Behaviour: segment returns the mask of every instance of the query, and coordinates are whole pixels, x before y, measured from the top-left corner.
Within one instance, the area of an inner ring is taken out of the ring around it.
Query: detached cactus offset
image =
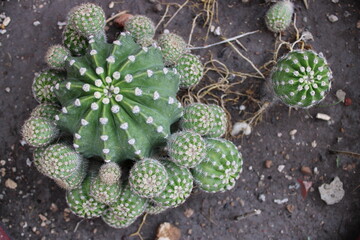
[[[294,9],[293,3],[288,0],[283,0],[285,1],[280,1],[276,3],[270,8],[266,14],[265,19],[266,24],[269,30],[273,32],[280,32],[285,30],[289,27],[291,22]]]
[[[271,78],[274,92],[286,105],[303,108],[308,108],[318,103],[324,99],[331,87],[332,73],[325,58],[321,55],[309,50],[304,51],[292,51],[280,59],[274,69]]]
[[[143,213],[157,214],[167,209],[176,207],[185,202],[190,195],[195,181],[201,189],[211,192],[222,191],[233,187],[240,171],[242,162],[235,147],[226,141],[218,139],[208,139],[208,137],[219,137],[225,134],[227,122],[224,110],[217,106],[195,103],[186,107],[185,112],[177,97],[178,87],[189,87],[198,83],[203,74],[203,66],[198,57],[188,53],[184,40],[178,35],[171,33],[163,34],[157,41],[154,39],[155,29],[153,22],[145,16],[135,15],[126,22],[124,32],[112,43],[106,42],[104,10],[91,2],[72,8],[68,16],[68,24],[63,33],[63,44],[50,47],[45,59],[50,69],[45,70],[35,77],[32,88],[35,97],[41,104],[34,109],[23,127],[23,136],[30,146],[34,147],[34,164],[40,172],[55,181],[59,186],[67,191],[66,200],[72,212],[82,218],[101,217],[106,224],[115,228],[124,228],[130,225]],[[157,155],[167,159],[158,159]]]

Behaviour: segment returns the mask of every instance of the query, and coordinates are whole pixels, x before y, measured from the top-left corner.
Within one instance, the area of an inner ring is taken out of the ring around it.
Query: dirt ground
[[[360,153],[360,15],[360,1],[350,0],[309,0],[309,10],[305,8],[303,1],[297,0],[294,4],[298,29],[308,29],[316,40],[310,43],[315,50],[324,53],[333,71],[334,81],[332,91],[321,105],[307,110],[292,110],[278,102],[274,102],[264,114],[261,122],[253,128],[251,134],[234,140],[244,157],[244,170],[235,188],[225,193],[209,194],[194,190],[193,194],[182,206],[148,218],[141,232],[144,239],[154,239],[158,225],[163,222],[171,222],[181,229],[183,239],[214,239],[219,240],[252,239],[297,239],[310,240],[341,239],[347,240],[356,239],[360,233],[360,179],[358,159],[341,154],[330,154],[328,148]],[[128,236],[138,228],[141,218],[128,228],[121,230],[112,229],[99,219],[83,220],[68,212],[63,191],[53,182],[39,173],[32,164],[32,150],[21,141],[20,130],[23,123],[37,103],[32,97],[31,86],[34,74],[46,67],[43,57],[49,46],[61,42],[61,26],[68,11],[83,1],[3,0],[0,4],[0,14],[3,12],[12,19],[5,32],[0,34],[0,147],[0,225],[12,239],[138,239]],[[216,27],[220,25],[222,35],[228,38],[247,31],[261,31],[240,40],[247,50],[239,50],[258,66],[272,59],[275,36],[265,28],[263,16],[270,5],[263,0],[250,0],[247,4],[240,0],[218,0],[219,21],[212,24]],[[144,14],[150,17],[157,23],[164,13],[165,6],[158,10],[155,4],[147,0],[118,1],[113,8],[109,8],[109,0],[98,0],[108,17],[120,10],[127,10],[135,14]],[[208,49],[193,51],[207,61],[210,55],[227,65],[230,70],[248,72],[255,72],[228,44]],[[328,206],[320,198],[318,188],[321,184],[331,182],[336,175],[343,183],[345,197],[335,205]],[[185,7],[166,28],[188,39],[193,18],[199,11]],[[206,30],[202,26],[203,21],[200,17],[194,32],[192,44],[196,46],[204,45]],[[250,86],[254,86],[255,96],[259,96],[263,79],[248,78],[244,84],[238,86],[238,91],[243,91]],[[341,88],[352,101],[352,105],[346,106],[342,103],[328,106],[337,101],[335,92]],[[311,181],[313,185],[305,200],[302,196],[297,179]],[[244,115],[239,113],[239,106],[243,103],[239,102],[228,106],[234,122],[243,120]],[[319,112],[332,116],[330,121],[319,120],[314,117]],[[221,41],[220,37],[210,33],[207,43]],[[304,166],[310,167],[312,174],[306,176],[299,169]],[[338,16],[338,21],[331,23],[327,17],[332,14]],[[270,168],[264,167],[265,160],[271,160],[274,165]],[[250,214],[255,210],[262,210],[258,216]],[[286,203],[278,204],[273,201],[287,199]],[[297,132],[292,139],[289,132],[295,129]],[[201,9],[201,1],[191,0],[191,4],[196,2]],[[173,6],[168,13],[174,13],[177,7]],[[195,212],[189,217],[189,208]],[[158,34],[165,29],[160,25]],[[282,171],[277,168],[281,165],[285,165]]]

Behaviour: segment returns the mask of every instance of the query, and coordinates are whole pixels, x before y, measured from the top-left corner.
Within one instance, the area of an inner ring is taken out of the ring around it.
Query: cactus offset
[[[59,131],[57,127],[48,119],[43,117],[30,117],[30,118],[26,120],[24,124],[22,129],[22,133],[23,137],[28,144],[34,147],[41,147],[45,146],[49,144],[56,139],[59,135]]]
[[[274,4],[267,12],[265,17],[265,21],[267,26],[270,31],[275,32],[280,32],[286,30],[289,26],[291,22],[294,9],[293,3],[287,0],[283,1],[280,1]]]
[[[153,40],[155,33],[155,26],[151,19],[145,16],[139,15],[135,15],[128,19],[125,24],[125,30],[130,32],[134,38],[137,43],[145,47],[150,45],[155,41]]]
[[[158,41],[162,51],[165,64],[166,65],[173,65],[177,63],[178,61],[186,51],[186,44],[184,40],[179,36],[175,34],[171,33],[165,33],[167,34],[163,34],[160,36]]]
[[[205,191],[210,192],[221,192],[232,189],[235,185],[236,181],[239,177],[242,170],[242,156],[238,151],[235,145],[231,142],[223,139],[210,138],[206,141],[207,143],[207,157],[196,167],[191,170],[195,181],[199,188]]]
[[[32,87],[33,94],[35,99],[40,103],[48,102],[53,103],[57,102],[57,100],[56,96],[54,92],[54,87],[57,83],[61,82],[65,79],[65,75],[63,73],[55,71],[56,70],[45,70],[35,76]]]
[[[31,115],[33,117],[42,117],[48,119],[49,121],[53,121],[55,118],[55,116],[59,114],[60,110],[58,105],[50,103],[44,103],[37,106],[37,107],[32,110]]]
[[[212,122],[212,129],[209,131],[208,136],[211,137],[221,137],[224,135],[225,135],[227,128],[227,117],[225,111],[219,106],[212,104],[208,106],[214,114],[214,118]]]
[[[61,45],[54,45],[49,48],[46,54],[45,59],[50,68],[57,70],[65,70],[65,62],[68,56],[70,56],[70,52],[68,49]]]
[[[188,106],[184,109],[184,114],[181,121],[181,126],[184,130],[188,130],[193,131],[200,134],[201,135],[205,135],[209,134],[212,130],[213,126],[214,113],[213,113],[208,105],[199,103],[195,103]]]
[[[80,35],[71,25],[67,25],[64,29],[62,39],[63,37],[63,45],[70,50],[71,54],[75,56],[80,56],[85,54],[88,46],[88,42],[87,38]]]
[[[325,58],[321,55],[309,50],[304,51],[292,51],[280,59],[274,69],[271,76],[272,84],[274,91],[278,98],[286,104],[290,106],[305,108],[308,108],[322,101],[331,88],[332,73],[327,63]]]
[[[176,66],[176,68],[181,76],[180,81],[180,86],[183,87],[190,87],[197,84],[201,79],[203,75],[204,67],[203,65],[197,56],[190,54],[184,54],[179,60]]]

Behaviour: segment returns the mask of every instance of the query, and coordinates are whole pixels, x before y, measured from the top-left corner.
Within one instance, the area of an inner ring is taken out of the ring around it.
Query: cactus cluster
[[[198,83],[203,73],[203,67],[198,57],[192,55],[187,51],[185,42],[180,36],[170,33],[161,35],[157,42],[154,38],[155,27],[149,18],[142,16],[134,16],[125,23],[126,32],[121,33],[117,39],[111,43],[107,43],[104,29],[105,17],[103,10],[95,4],[87,3],[72,9],[68,16],[68,23],[63,34],[63,45],[51,46],[45,58],[49,68],[35,77],[33,84],[34,97],[41,103],[32,112],[30,117],[23,126],[23,137],[34,149],[34,164],[39,171],[54,180],[58,185],[66,190],[66,200],[73,213],[84,218],[102,217],[105,223],[116,228],[124,228],[134,222],[144,212],[155,214],[180,205],[190,196],[195,182],[201,189],[210,192],[223,191],[232,188],[241,171],[242,159],[236,149],[229,141],[220,139],[226,132],[227,120],[224,110],[219,106],[195,103],[184,108],[177,98],[179,86],[188,87]],[[159,152],[164,152],[168,155],[159,158]],[[181,124],[173,124],[179,120]]]

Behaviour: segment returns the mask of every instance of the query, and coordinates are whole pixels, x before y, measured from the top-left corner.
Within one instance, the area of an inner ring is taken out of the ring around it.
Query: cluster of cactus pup
[[[202,78],[204,68],[199,58],[188,51],[186,44],[180,36],[172,33],[163,34],[155,41],[155,26],[149,18],[139,15],[131,16],[124,25],[125,29],[113,43],[107,43],[105,30],[105,13],[100,7],[90,2],[73,8],[68,15],[68,23],[63,33],[63,43],[50,47],[45,57],[49,68],[36,75],[32,87],[34,97],[40,104],[32,112],[30,118],[26,120],[22,130],[24,138],[30,146],[34,147],[34,164],[39,171],[55,181],[58,185],[66,190],[66,200],[72,212],[82,218],[101,217],[107,225],[117,228],[123,228],[128,226],[144,213],[157,214],[167,209],[179,206],[190,196],[194,185],[207,192],[222,192],[233,188],[242,170],[242,157],[233,143],[222,138],[226,132],[227,118],[223,109],[219,106],[196,103],[184,107],[177,99],[178,90],[196,85]],[[160,158],[156,151],[165,151],[167,155]]]

